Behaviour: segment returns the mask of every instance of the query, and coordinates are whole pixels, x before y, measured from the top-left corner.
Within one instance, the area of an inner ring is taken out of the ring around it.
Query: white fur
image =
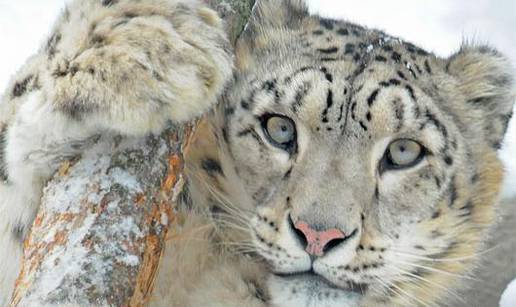
[[[263,306],[269,298],[273,306],[372,306],[367,299],[386,298],[386,293],[373,293],[399,283],[400,291],[434,304],[444,295],[442,289],[418,284],[398,272],[412,268],[419,261],[402,258],[396,249],[421,257],[429,257],[445,251],[468,260],[480,244],[480,233],[490,222],[488,204],[494,203],[502,172],[491,147],[500,141],[513,97],[507,62],[491,50],[463,50],[450,59],[420,58],[420,66],[431,65],[433,73],[413,81],[409,74],[410,65],[369,59],[368,70],[360,69],[355,57],[324,63],[324,70],[310,69],[299,75],[302,67],[322,64],[314,54],[314,46],[331,53],[345,41],[360,46],[374,43],[387,44],[406,60],[412,47],[401,42],[389,42],[383,34],[338,22],[309,17],[301,1],[265,0],[258,5],[247,31],[240,37],[235,81],[226,98],[236,108],[214,130],[228,132],[230,156],[220,150],[195,152],[200,161],[218,157],[222,162],[219,176],[208,176],[211,184],[226,189],[218,195],[233,220],[245,224],[232,229],[198,213],[210,205],[195,201],[195,209],[184,213],[184,236],[169,243],[162,271],[172,273],[157,283],[156,306]],[[98,1],[75,1],[56,27],[62,38],[51,57],[45,49],[18,76],[18,83],[29,73],[39,77],[35,92],[22,98],[9,98],[1,104],[0,127],[8,126],[5,159],[9,182],[0,186],[0,213],[6,217],[0,225],[0,273],[0,304],[7,301],[18,269],[22,245],[13,239],[13,227],[30,225],[39,202],[41,188],[63,158],[81,152],[75,145],[106,129],[135,136],[162,129],[168,121],[186,121],[210,109],[231,75],[231,56],[222,26],[215,13],[195,1],[167,0],[119,1],[104,7]],[[419,137],[434,154],[413,169],[378,176],[376,165],[391,138],[405,136],[393,130],[396,125],[392,103],[396,97],[406,110],[416,105],[414,96],[425,115],[418,122],[409,110],[404,125],[410,138],[422,123],[429,124]],[[298,156],[294,158],[275,146],[268,146],[263,135],[244,138],[235,137],[242,128],[257,127],[257,117],[267,112],[293,117],[299,129]],[[303,249],[287,217],[311,223],[355,235],[318,258],[310,257]],[[288,100],[275,102],[269,92],[257,97],[253,113],[240,102],[267,88],[258,84],[266,79],[284,80],[293,75],[293,82],[284,88],[286,97],[296,98],[301,82],[309,79],[314,86],[307,89],[302,106],[294,113]],[[442,268],[443,262],[433,262],[429,273],[440,270],[450,274],[426,274],[433,284],[455,284],[453,277],[468,271],[462,262]],[[339,117],[337,106],[330,109],[329,102],[358,101],[350,121],[341,126],[334,121],[321,125],[322,110],[330,119]],[[259,252],[267,265],[211,243],[236,243],[226,237],[242,239],[245,249]],[[396,77],[398,68],[406,73],[396,86],[383,86],[374,104],[367,102],[381,81]],[[456,138],[456,150],[452,151],[453,166],[445,166],[441,152],[445,139]],[[364,295],[346,289],[348,281],[370,286]],[[391,290],[388,306],[398,306],[404,297]],[[358,75],[351,78],[356,91],[347,92],[349,72],[356,70]],[[448,107],[441,109],[432,97],[442,97]],[[339,27],[348,28],[354,35],[336,35]],[[465,101],[490,104],[474,110]],[[259,214],[251,223],[253,234],[246,233],[250,215]],[[455,116],[466,126],[463,135],[455,123]],[[268,276],[272,273],[298,273],[290,277]],[[476,185],[470,179],[477,170],[481,176]],[[435,116],[447,129],[445,134],[436,123]],[[376,47],[377,54],[395,58]],[[459,215],[469,210],[469,222]],[[191,184],[195,193],[205,188]],[[314,30],[326,34],[310,37]],[[200,200],[213,195],[193,195]],[[370,119],[360,122],[368,110]],[[200,236],[188,241],[188,233]],[[259,151],[260,137],[265,145]],[[485,130],[486,121],[494,124]],[[466,146],[473,155],[466,155]],[[192,222],[199,215],[198,223]]]
[[[71,145],[82,142],[92,135],[93,128],[72,122],[61,114],[52,112],[41,91],[36,91],[28,95],[27,99],[21,107],[8,131],[5,157],[6,167],[9,174],[9,182],[0,183],[0,216],[2,216],[2,222],[0,230],[0,257],[1,261],[0,266],[1,273],[0,278],[0,301],[6,300],[19,270],[21,259],[21,244],[13,239],[13,228],[19,226],[23,227],[27,231],[32,223],[38,206],[43,185],[48,178],[56,169],[64,158],[76,155],[80,147],[73,149]]]
[[[334,307],[332,306],[346,307],[357,306],[360,300],[360,295],[353,292],[349,292],[331,287],[323,281],[311,278],[304,278],[303,276],[292,278],[285,278],[273,276],[268,281],[269,290],[272,297],[272,306],[279,307],[296,307],[300,306],[313,307]]]

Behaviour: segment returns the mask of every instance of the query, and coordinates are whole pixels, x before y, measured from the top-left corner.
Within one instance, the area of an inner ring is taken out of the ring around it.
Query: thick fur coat
[[[0,260],[0,305],[8,299],[18,268],[22,242],[38,207],[42,187],[61,159],[79,154],[89,136],[111,130],[128,136],[159,132],[170,121],[180,123],[210,110],[187,154],[188,191],[181,206],[181,234],[171,235],[151,306],[438,306],[461,300],[458,293],[470,277],[486,242],[486,233],[494,219],[503,172],[497,153],[511,116],[515,94],[513,67],[505,57],[491,47],[467,45],[449,58],[441,58],[400,39],[351,23],[309,15],[302,0],[262,0],[255,6],[251,21],[233,49],[227,40],[221,19],[200,2],[184,0],[74,1],[62,15],[46,45],[16,74],[0,106],[2,184],[0,188]]]

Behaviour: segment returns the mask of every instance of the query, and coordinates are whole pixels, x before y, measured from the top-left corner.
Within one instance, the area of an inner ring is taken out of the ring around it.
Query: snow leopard
[[[464,44],[456,53],[445,59],[394,36],[350,22],[311,15],[302,0],[257,0],[246,28],[233,46],[227,36],[223,20],[202,0],[77,0],[68,5],[57,21],[48,40],[12,79],[0,105],[1,155],[0,218],[0,305],[7,304],[20,266],[22,245],[37,211],[44,185],[64,158],[80,154],[77,144],[98,133],[113,132],[128,136],[141,136],[162,131],[169,123],[180,124],[205,115],[186,154],[189,197],[183,197],[181,227],[186,236],[168,242],[150,306],[438,306],[453,300],[469,275],[487,239],[485,234],[494,220],[504,170],[497,156],[512,113],[515,90],[514,71],[508,59],[489,45]]]

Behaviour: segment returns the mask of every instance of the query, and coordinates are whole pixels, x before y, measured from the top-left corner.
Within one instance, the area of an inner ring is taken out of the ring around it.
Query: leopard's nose
[[[293,225],[297,236],[305,247],[306,252],[314,256],[320,257],[344,241],[346,237],[345,233],[340,230],[335,228],[323,230],[317,230],[313,227],[307,223],[299,220]]]

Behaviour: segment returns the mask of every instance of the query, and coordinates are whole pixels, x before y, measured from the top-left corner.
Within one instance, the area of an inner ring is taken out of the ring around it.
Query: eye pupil
[[[296,129],[295,124],[292,119],[282,115],[264,115],[261,119],[264,132],[269,142],[273,145],[280,148],[288,151],[292,151],[292,148],[295,147],[296,133]]]
[[[425,153],[423,146],[417,142],[409,139],[399,139],[392,142],[387,149],[386,153],[383,158],[380,167],[381,171],[389,170],[400,169],[411,167],[415,165],[420,161],[421,161]]]

